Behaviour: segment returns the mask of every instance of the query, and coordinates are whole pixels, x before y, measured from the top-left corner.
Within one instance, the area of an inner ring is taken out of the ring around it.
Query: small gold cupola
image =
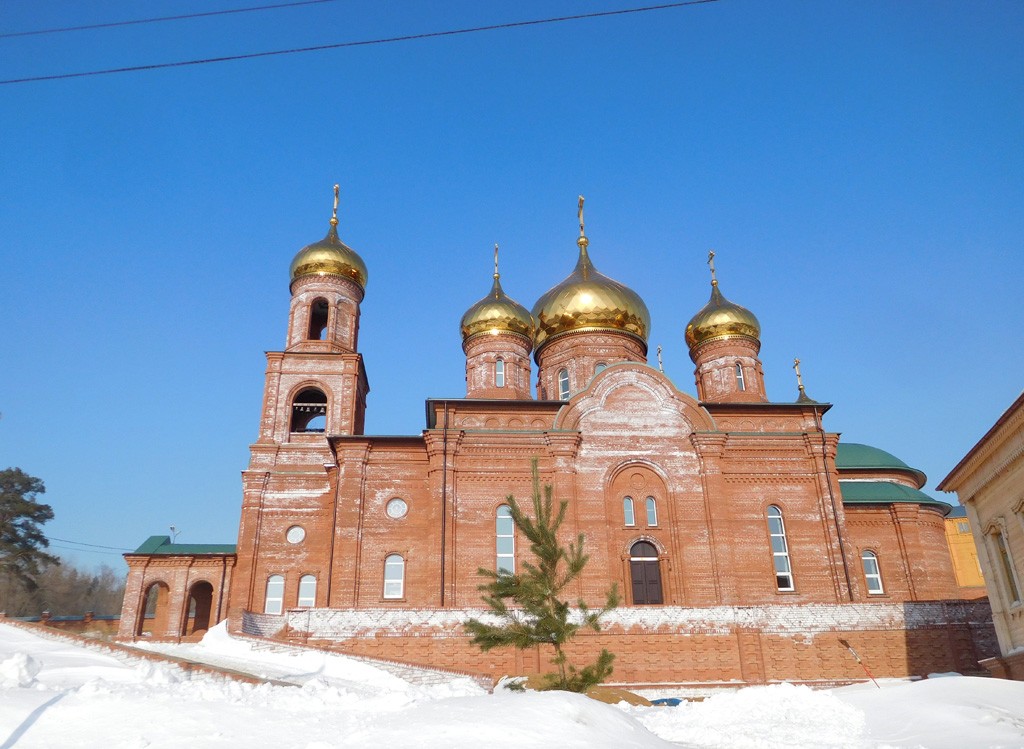
[[[290,284],[305,276],[339,276],[347,278],[356,283],[364,291],[368,277],[366,265],[356,252],[340,241],[337,231],[338,220],[337,213],[339,197],[339,184],[334,186],[334,207],[329,230],[325,238],[301,249],[292,261],[290,269]]]
[[[541,296],[532,309],[538,326],[535,343],[538,354],[543,346],[557,338],[573,332],[609,330],[624,333],[636,339],[646,352],[650,320],[648,309],[638,294],[631,289],[597,271],[588,255],[589,241],[584,233],[583,214],[584,197],[579,196],[579,211],[580,235],[577,241],[579,256],[574,270],[568,277]]]
[[[519,335],[527,339],[531,350],[536,329],[536,323],[530,312],[517,302],[506,295],[501,287],[498,269],[498,245],[495,244],[493,284],[489,294],[472,305],[461,318],[461,333],[464,347],[475,336],[489,334],[510,333]]]
[[[691,319],[686,328],[685,339],[692,355],[695,348],[701,344],[709,341],[736,338],[748,338],[760,344],[760,325],[755,315],[749,310],[726,299],[722,294],[715,276],[714,261],[714,252],[710,250],[708,262],[711,268],[712,282],[712,289],[710,301]]]

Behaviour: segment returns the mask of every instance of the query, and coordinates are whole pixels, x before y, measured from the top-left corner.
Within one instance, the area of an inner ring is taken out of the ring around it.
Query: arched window
[[[325,394],[317,388],[309,387],[299,392],[292,404],[291,426],[289,430],[293,433],[303,433],[308,432],[323,433],[326,428],[326,413],[327,399]]]
[[[662,588],[660,576],[660,566],[657,549],[653,544],[645,541],[634,543],[630,550],[630,564],[633,605],[659,604],[663,603]]]
[[[793,579],[783,518],[782,513],[779,507],[773,505],[768,507],[767,519],[777,587],[778,591],[794,591]]]
[[[386,557],[384,568],[384,582],[383,597],[386,599],[401,599],[404,595],[404,561],[403,557],[397,554],[393,554]]]
[[[322,298],[316,298],[310,306],[308,336],[308,340],[324,340],[326,337],[326,331],[328,323],[329,311],[329,306],[327,301]]]
[[[623,506],[624,524],[627,526],[635,526],[635,520],[634,503],[632,498],[627,496],[623,500]]]
[[[645,499],[647,522],[647,526],[658,526],[657,508],[655,498],[650,496]]]
[[[1000,570],[1011,605],[1018,603],[1022,600],[1015,573],[1011,556],[1003,534],[1000,530],[994,530],[991,534],[992,543],[995,551],[996,563]]]
[[[737,387],[739,391],[745,391],[745,382],[744,377],[743,368],[741,363],[737,361],[735,364],[735,373],[736,377]]]
[[[515,567],[514,548],[515,544],[514,525],[509,505],[502,505],[497,508],[496,517],[496,569],[499,573],[503,572],[514,575]]]
[[[498,358],[495,363],[495,387],[505,387],[505,363],[502,358]]]
[[[570,395],[569,376],[567,369],[563,368],[558,371],[558,380],[559,400],[568,400]]]
[[[884,591],[877,555],[872,551],[866,550],[861,553],[862,562],[867,591],[870,594],[882,594]]]
[[[283,611],[283,602],[285,579],[282,575],[271,575],[267,580],[265,600],[265,613],[270,614],[281,614]]]
[[[317,580],[314,575],[303,575],[300,579],[299,584],[297,606],[300,608],[311,608],[315,606],[316,602],[316,594]]]

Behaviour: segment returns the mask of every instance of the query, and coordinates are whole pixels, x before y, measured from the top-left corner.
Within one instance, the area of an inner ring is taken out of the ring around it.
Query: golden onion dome
[[[647,336],[650,328],[650,316],[646,305],[635,291],[597,271],[587,254],[588,240],[582,233],[578,241],[579,257],[575,269],[568,277],[541,296],[532,310],[538,326],[534,344],[538,350],[546,343],[564,334],[572,332],[610,330],[628,334],[640,341],[646,349]]]
[[[354,281],[364,292],[368,276],[366,265],[356,252],[340,241],[337,231],[337,211],[339,185],[335,185],[334,213],[330,222],[330,228],[325,238],[301,249],[292,261],[290,269],[290,279],[292,284],[300,278],[308,276],[324,276],[331,275],[344,277]]]
[[[495,271],[492,290],[487,296],[473,304],[461,318],[461,333],[464,344],[476,335],[487,334],[496,335],[503,332],[517,334],[527,338],[531,349],[536,328],[535,320],[528,310],[503,292],[498,275]]]
[[[685,339],[691,351],[697,346],[707,341],[743,337],[759,341],[760,325],[754,314],[746,308],[728,301],[719,290],[717,280],[713,280],[711,297],[708,303],[691,319],[686,328]]]

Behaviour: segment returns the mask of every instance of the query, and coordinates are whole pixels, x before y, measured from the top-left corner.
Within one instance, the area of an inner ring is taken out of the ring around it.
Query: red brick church
[[[226,617],[232,631],[326,645],[353,653],[500,675],[542,670],[549,655],[532,651],[479,651],[470,645],[460,623],[481,612],[479,567],[514,571],[529,551],[516,535],[505,497],[529,500],[533,462],[557,499],[569,500],[566,534],[584,533],[590,558],[576,593],[597,606],[613,582],[623,591],[623,605],[608,615],[603,632],[582,634],[573,645],[581,657],[605,647],[617,654],[613,680],[626,683],[695,684],[843,680],[864,675],[844,643],[853,646],[879,676],[979,671],[978,660],[996,653],[987,603],[960,600],[943,527],[949,506],[921,492],[926,476],[881,449],[842,442],[822,425],[829,405],[808,398],[801,383],[795,402],[768,401],[760,358],[760,327],[755,314],[723,296],[712,265],[710,298],[686,326],[685,341],[695,366],[696,396],[679,390],[648,358],[649,312],[637,292],[597,271],[585,233],[581,198],[575,268],[528,309],[505,294],[495,263],[492,287],[460,320],[466,367],[466,397],[428,400],[425,429],[410,436],[366,436],[363,426],[369,384],[358,345],[360,309],[369,274],[362,258],[338,238],[336,210],[325,238],[300,250],[290,265],[290,306],[284,351],[269,352],[260,424],[244,479],[238,545],[182,545],[157,535],[125,557],[130,568],[119,637],[188,638]]]

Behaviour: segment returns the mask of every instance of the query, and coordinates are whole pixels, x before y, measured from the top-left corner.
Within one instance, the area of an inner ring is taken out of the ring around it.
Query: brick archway
[[[208,582],[204,580],[193,583],[188,594],[188,608],[183,623],[181,634],[186,636],[207,631],[212,624],[211,619],[213,604],[213,586]]]
[[[136,637],[143,637],[146,631],[146,624],[147,618],[152,620],[149,630],[150,635],[160,636],[166,631],[169,619],[169,605],[170,589],[166,582],[160,581],[154,581],[148,586],[142,599],[143,604],[138,611],[135,632]]]

